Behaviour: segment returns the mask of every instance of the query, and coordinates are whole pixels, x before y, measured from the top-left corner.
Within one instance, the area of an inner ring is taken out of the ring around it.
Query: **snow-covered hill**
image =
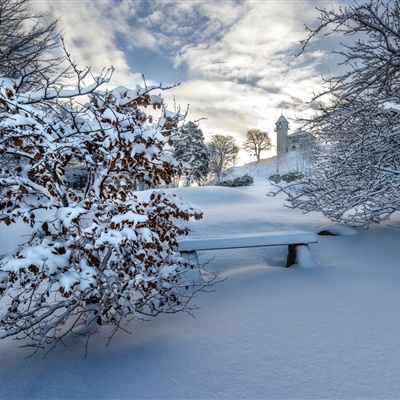
[[[247,174],[254,178],[255,183],[266,183],[268,177],[274,174],[283,174],[292,171],[305,171],[309,169],[310,165],[309,159],[305,153],[301,151],[295,151],[279,156],[280,157],[275,156],[267,159],[263,159],[258,162],[253,162],[237,167],[233,167],[225,171],[221,180],[233,179]],[[215,184],[216,178],[209,183],[211,185]]]

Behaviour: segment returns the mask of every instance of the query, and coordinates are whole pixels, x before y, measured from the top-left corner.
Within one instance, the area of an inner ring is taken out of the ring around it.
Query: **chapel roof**
[[[288,122],[286,118],[282,115],[281,115],[278,120],[277,122]]]

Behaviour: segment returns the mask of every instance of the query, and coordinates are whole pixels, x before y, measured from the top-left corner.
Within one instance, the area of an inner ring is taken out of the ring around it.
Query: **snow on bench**
[[[263,247],[272,246],[279,246],[288,245],[288,251],[286,267],[296,264],[301,267],[309,268],[318,266],[312,256],[309,246],[310,243],[318,243],[318,237],[315,233],[300,231],[290,231],[288,232],[275,232],[219,236],[211,237],[188,237],[179,239],[178,244],[178,250],[183,257],[194,260],[198,265],[197,251],[216,250],[239,248]]]

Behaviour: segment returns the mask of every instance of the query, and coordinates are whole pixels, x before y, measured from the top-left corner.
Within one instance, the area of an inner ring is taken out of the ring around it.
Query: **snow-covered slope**
[[[8,339],[0,342],[0,399],[280,399],[396,399],[400,392],[400,350],[398,334],[400,328],[399,263],[400,217],[389,222],[351,235],[336,224],[331,228],[340,236],[320,236],[318,243],[311,245],[313,255],[321,266],[315,269],[283,268],[286,254],[286,247],[242,249],[203,252],[200,257],[210,270],[227,279],[213,288],[214,292],[197,294],[194,318],[185,314],[161,316],[149,322],[134,321],[125,326],[132,334],[121,332],[115,336],[107,348],[110,331],[106,326],[90,340],[88,354],[85,360],[85,339],[72,338],[45,358],[40,354],[24,360],[30,349],[18,349],[20,343]],[[204,210],[204,220],[190,224],[195,234],[208,236],[222,232],[250,232],[296,229],[315,231],[329,228],[330,222],[316,213],[304,215],[299,211],[283,208],[283,197],[267,198],[268,183],[260,179],[251,187],[236,189],[217,187],[182,188],[175,191]],[[2,226],[0,232],[0,254],[10,243],[10,233]]]
[[[267,159],[263,159],[258,162],[251,162],[242,166],[229,168],[223,175],[222,180],[233,179],[236,177],[248,174],[254,178],[254,180],[265,180],[270,176],[277,173],[282,174],[292,171],[300,171],[300,172],[308,170],[310,165],[309,159],[303,151],[295,151],[279,156],[280,157],[275,156]],[[216,183],[216,178],[209,183],[212,184]]]

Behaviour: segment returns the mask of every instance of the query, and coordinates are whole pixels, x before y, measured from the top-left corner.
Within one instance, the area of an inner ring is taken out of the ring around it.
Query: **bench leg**
[[[204,282],[204,280],[201,274],[201,271],[197,253],[196,251],[192,251],[186,252],[184,251],[180,253],[182,257],[192,262],[196,265],[195,266],[194,268],[188,268],[183,272],[182,277],[182,281],[187,282],[191,284]]]
[[[286,268],[296,264],[300,267],[311,268],[319,266],[312,256],[311,251],[308,244],[290,244],[288,247],[288,252],[287,259]]]

